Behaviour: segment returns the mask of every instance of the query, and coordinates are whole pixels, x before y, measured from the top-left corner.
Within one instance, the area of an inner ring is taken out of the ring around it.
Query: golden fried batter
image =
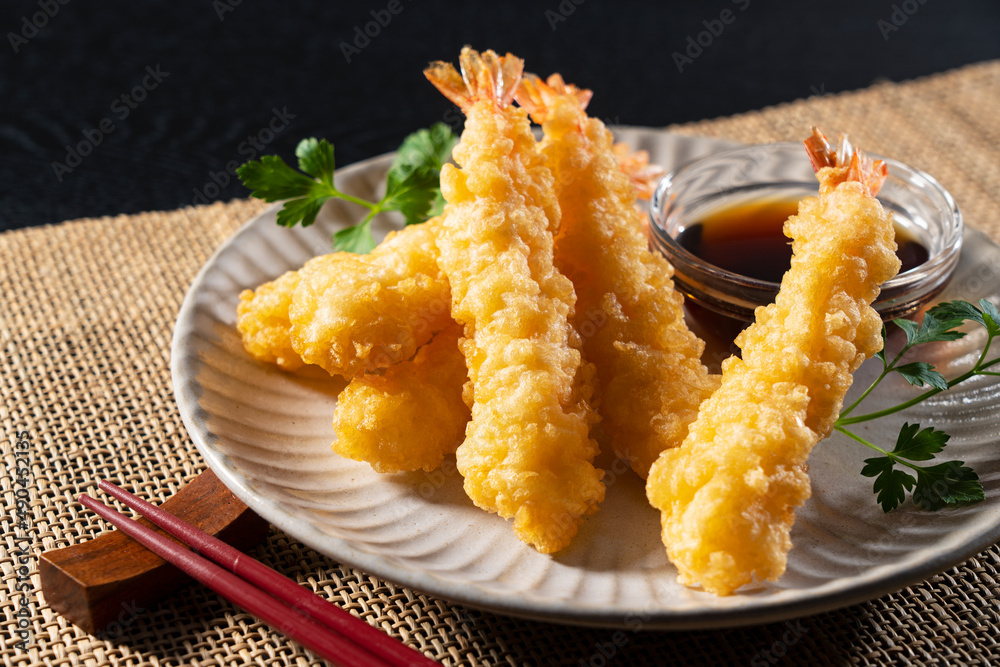
[[[419,349],[414,358],[389,367],[383,375],[367,374],[354,378],[339,396],[333,424],[338,439],[332,445],[334,451],[345,457],[370,463],[377,472],[388,473],[421,469],[431,471],[440,465],[444,455],[453,453],[461,441],[471,412],[463,400],[463,385],[468,379],[464,358],[457,344],[463,328],[455,323]]]
[[[718,386],[718,377],[710,375],[700,359],[705,344],[688,329],[684,320],[683,299],[672,284],[673,268],[664,257],[649,251],[637,208],[635,183],[623,171],[624,152],[613,145],[612,135],[600,120],[586,117],[585,110],[591,92],[566,85],[557,73],[544,82],[528,74],[517,91],[517,99],[543,127],[544,137],[540,147],[555,178],[562,220],[555,242],[555,265],[573,281],[578,298],[572,322],[581,334],[586,358],[595,364],[600,384],[602,428],[617,455],[629,461],[634,470],[644,478],[662,450],[682,443],[702,401]],[[641,156],[634,156],[630,173],[639,181],[647,165]]]
[[[517,536],[544,553],[563,549],[577,531],[581,518],[595,511],[604,494],[601,472],[591,464],[598,448],[588,433],[594,418],[588,404],[591,382],[568,319],[575,300],[572,283],[553,266],[553,234],[558,225],[559,212],[550,174],[532,136],[526,112],[509,105],[524,63],[509,54],[502,59],[490,51],[480,54],[466,47],[461,54],[462,76],[449,64],[435,63],[424,73],[447,97],[459,105],[467,116],[466,128],[452,154],[461,168],[446,164],[441,174],[442,190],[447,204],[439,243],[440,261],[452,288],[452,316],[466,327],[462,346],[473,386],[474,402],[465,440],[456,453],[468,496],[479,506],[513,520]]]
[[[237,310],[237,328],[241,335],[245,349],[255,358],[262,361],[275,363],[285,370],[293,371],[303,366],[304,362],[293,348],[289,337],[290,325],[288,313],[294,291],[299,282],[299,272],[289,271],[273,281],[261,285],[255,291],[245,290],[239,295],[240,301]]]
[[[435,242],[441,223],[439,218],[391,234],[370,254],[335,253],[314,258],[304,266],[289,309],[291,345],[305,362],[318,365],[331,373],[352,377],[409,359],[419,347],[452,321],[449,311],[451,299],[447,281],[438,266]]]
[[[853,370],[882,347],[880,316],[870,307],[882,283],[895,275],[899,268],[891,219],[867,188],[877,181],[880,164],[870,165],[859,175],[857,153],[850,164],[820,169],[820,195],[801,201],[798,214],[786,222],[785,233],[793,239],[793,259],[774,304],[756,309],[756,321],[736,339],[744,357],[725,360],[721,387],[703,405],[682,447],[665,451],[651,469],[646,490],[651,503],[662,512],[663,539],[669,558],[679,569],[679,581],[725,596],[753,580],[776,580],[785,570],[795,509],[811,495],[805,460],[814,445],[830,433],[852,379]]]

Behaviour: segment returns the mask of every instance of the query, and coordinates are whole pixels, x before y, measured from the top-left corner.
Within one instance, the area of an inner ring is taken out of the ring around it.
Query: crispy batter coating
[[[289,309],[291,345],[305,362],[318,365],[331,373],[351,377],[389,366],[412,357],[418,347],[452,322],[449,311],[451,300],[448,284],[437,264],[435,241],[442,221],[436,219],[392,233],[370,254],[335,253],[314,258],[304,266]]]
[[[367,374],[354,378],[339,396],[333,422],[337,438],[332,447],[338,454],[355,460],[368,462],[377,472],[388,473],[421,469],[432,471],[440,465],[445,455],[453,453],[464,437],[464,430],[470,416],[470,409],[463,400],[463,385],[469,380],[464,358],[458,346],[462,328],[455,323],[419,349],[414,358],[389,367],[383,375]]]
[[[440,177],[446,204],[443,232],[438,240],[440,262],[452,286],[452,316],[466,327],[463,348],[473,386],[474,402],[465,440],[456,453],[468,496],[479,506],[513,520],[517,537],[545,553],[565,547],[577,530],[583,516],[593,513],[604,496],[602,473],[591,464],[598,448],[588,434],[594,417],[587,401],[592,390],[592,371],[582,360],[569,319],[575,299],[572,283],[553,265],[553,235],[560,216],[550,174],[536,146],[525,111],[509,106],[523,63],[509,54],[503,60],[490,51],[480,55],[467,47],[461,57],[464,80],[450,64],[435,63],[424,74],[468,115],[465,129],[453,155],[461,169],[446,164]]]
[[[689,330],[684,320],[683,299],[672,283],[673,267],[661,255],[650,252],[636,208],[636,187],[621,166],[623,151],[613,145],[612,135],[600,120],[587,117],[584,110],[591,94],[564,83],[557,73],[544,82],[528,74],[517,91],[517,99],[543,127],[542,151],[555,178],[562,220],[555,244],[555,265],[571,279],[576,289],[577,303],[572,322],[583,338],[585,357],[596,365],[600,386],[600,410],[603,430],[617,455],[628,460],[635,471],[643,477],[664,449],[681,445],[701,403],[718,387],[719,377],[710,375],[700,359],[705,344]]]
[[[299,272],[289,271],[273,281],[262,284],[254,291],[248,289],[241,292],[237,312],[237,328],[241,335],[245,349],[255,358],[261,361],[274,363],[286,370],[293,371],[303,366],[304,362],[293,348],[289,337],[290,325],[288,313],[294,291],[299,282]]]
[[[774,304],[756,309],[756,321],[736,339],[744,355],[724,362],[721,388],[704,403],[682,447],[665,451],[652,467],[647,483],[648,498],[662,512],[663,542],[683,584],[696,585],[723,596],[754,580],[775,580],[785,571],[794,512],[811,494],[805,461],[812,447],[831,432],[854,372],[863,360],[881,349],[881,320],[871,306],[883,282],[894,276],[899,269],[891,217],[858,181],[841,182],[845,166],[819,170],[820,196],[802,200],[798,213],[786,222],[785,233],[793,239],[793,259]]]

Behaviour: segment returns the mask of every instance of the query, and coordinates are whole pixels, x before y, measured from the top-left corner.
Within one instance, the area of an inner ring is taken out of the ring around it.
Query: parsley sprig
[[[1000,357],[987,359],[993,339],[1000,334],[1000,314],[991,302],[981,298],[978,308],[969,302],[959,300],[938,304],[928,311],[920,324],[904,319],[893,320],[893,324],[905,332],[907,341],[897,355],[889,361],[884,350],[878,353],[884,370],[856,401],[842,411],[835,425],[836,430],[880,453],[877,457],[866,459],[861,475],[874,478],[873,490],[884,511],[888,512],[900,505],[905,499],[907,492],[912,492],[913,502],[921,508],[934,511],[947,506],[979,501],[985,497],[983,488],[976,473],[962,461],[952,460],[925,466],[917,463],[931,460],[945,448],[950,436],[944,432],[930,427],[921,429],[919,424],[903,423],[893,450],[886,450],[850,431],[849,426],[890,415],[913,406],[972,377],[982,375],[996,376],[1000,373],[988,369],[1000,363]],[[930,364],[923,362],[900,363],[910,348],[927,343],[953,341],[964,337],[966,333],[958,329],[968,321],[986,328],[987,342],[972,369],[949,381]],[[850,416],[855,409],[887,376],[894,372],[900,374],[910,385],[928,388],[910,400],[889,408],[858,416]],[[888,329],[883,326],[883,340]]]
[[[359,223],[335,233],[333,241],[334,249],[364,254],[370,252],[376,245],[371,232],[371,220],[382,211],[397,211],[403,214],[408,225],[420,223],[440,213],[444,203],[440,193],[439,174],[443,164],[450,159],[451,151],[458,138],[446,124],[438,123],[429,128],[420,130],[408,136],[401,145],[387,174],[385,196],[377,202],[371,202],[342,192],[334,186],[335,161],[333,144],[325,139],[308,138],[301,141],[295,151],[300,171],[296,171],[278,155],[265,155],[259,160],[245,163],[237,169],[237,174],[245,186],[251,189],[251,196],[270,202],[286,200],[277,217],[277,224],[288,227],[313,224],[324,202],[334,198],[345,199],[369,210]]]

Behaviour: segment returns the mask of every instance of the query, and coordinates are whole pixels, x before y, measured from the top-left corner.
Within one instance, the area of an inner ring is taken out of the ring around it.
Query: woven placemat
[[[0,599],[5,629],[1,654],[6,665],[319,665],[311,655],[199,585],[187,587],[147,610],[122,609],[121,623],[100,639],[86,634],[49,609],[38,592],[37,557],[41,551],[81,542],[99,533],[101,524],[72,501],[102,477],[120,479],[149,499],[162,501],[205,468],[184,429],[172,395],[168,362],[172,326],[188,284],[216,247],[263,206],[259,202],[243,200],[169,212],[77,221],[0,234],[0,345],[0,403],[4,464],[0,485],[4,506],[0,563],[4,587]],[[838,611],[782,623],[717,631],[653,632],[589,629],[526,621],[474,610],[410,591],[332,561],[276,531],[253,554],[446,665],[754,664],[1000,664],[1000,549],[996,545],[952,570],[892,595]],[[969,224],[1000,238],[1000,130],[989,122],[1000,107],[1000,62],[990,62],[904,84],[879,84],[860,92],[818,97],[748,114],[670,129],[740,141],[798,140],[809,125],[849,130],[857,144],[932,172],[956,196]],[[30,635],[26,649],[12,631],[22,618]],[[13,593],[19,584],[29,590],[26,600]],[[18,471],[16,452],[28,460]]]

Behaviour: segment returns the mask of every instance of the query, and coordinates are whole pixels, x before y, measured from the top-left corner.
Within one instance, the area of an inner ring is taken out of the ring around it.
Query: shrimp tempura
[[[611,133],[601,121],[584,114],[591,92],[565,84],[557,73],[546,82],[527,74],[516,92],[517,101],[543,126],[544,138],[540,147],[555,178],[562,219],[556,242],[555,264],[573,281],[578,297],[573,323],[583,338],[584,356],[596,366],[600,387],[602,427],[617,455],[629,461],[634,470],[644,477],[663,449],[681,445],[702,401],[718,386],[718,377],[710,375],[700,359],[705,344],[685,326],[682,297],[672,284],[673,267],[661,256],[649,251],[636,205],[636,187],[648,167],[642,155],[633,156],[629,176],[623,171],[623,149],[614,147]]]
[[[237,328],[241,335],[244,347],[250,355],[261,361],[271,362],[288,371],[295,371],[305,364],[291,344],[288,312],[294,292],[299,283],[300,275],[298,271],[289,271],[276,279],[261,285],[255,290],[246,289],[239,295],[240,301],[237,308]]]
[[[618,160],[620,169],[629,179],[635,189],[635,194],[639,199],[650,200],[658,183],[666,172],[664,168],[658,165],[650,163],[649,153],[644,150],[633,151],[625,142],[614,143],[612,148]],[[581,110],[585,109],[585,103]]]
[[[588,434],[595,417],[589,406],[593,368],[582,362],[578,338],[569,321],[575,299],[573,285],[553,265],[553,236],[560,218],[551,175],[537,149],[525,111],[509,105],[524,64],[510,54],[502,58],[489,50],[481,55],[466,46],[461,53],[461,76],[449,63],[434,63],[424,72],[428,79],[465,112],[468,121],[453,155],[460,168],[445,164],[440,177],[446,203],[443,232],[438,236],[439,261],[452,287],[452,316],[466,328],[463,348],[473,388],[472,418],[457,452],[458,468],[465,478],[465,491],[478,506],[513,520],[516,535],[542,552],[553,552],[567,546],[584,516],[594,512],[604,496],[602,473],[591,464],[598,448]]]
[[[679,568],[679,581],[723,596],[754,580],[776,580],[785,570],[795,509],[811,495],[805,460],[813,446],[831,432],[856,368],[882,347],[881,320],[871,306],[883,283],[899,270],[891,218],[874,197],[885,176],[885,163],[873,163],[856,152],[838,161],[817,130],[807,143],[820,183],[819,196],[803,199],[796,214],[785,223],[785,233],[793,239],[793,259],[774,304],[756,309],[755,322],[736,339],[744,357],[725,360],[721,387],[703,405],[682,447],[665,451],[652,467],[646,486],[650,502],[662,512],[662,535],[670,560]]]
[[[292,346],[305,362],[318,365],[331,373],[352,377],[409,359],[423,343],[452,322],[449,312],[451,300],[448,283],[438,267],[435,241],[442,223],[439,218],[392,233],[368,255],[340,252],[313,258],[300,271],[300,278],[288,311]]]
[[[465,426],[469,418],[469,408],[463,400],[463,386],[468,377],[464,358],[458,346],[462,328],[454,323],[418,350],[414,358],[389,367],[383,375],[367,374],[354,378],[338,397],[333,423],[337,438],[332,447],[338,454],[355,460],[368,462],[377,472],[388,473],[421,469],[432,471],[440,465],[445,455],[452,453],[462,440]]]

